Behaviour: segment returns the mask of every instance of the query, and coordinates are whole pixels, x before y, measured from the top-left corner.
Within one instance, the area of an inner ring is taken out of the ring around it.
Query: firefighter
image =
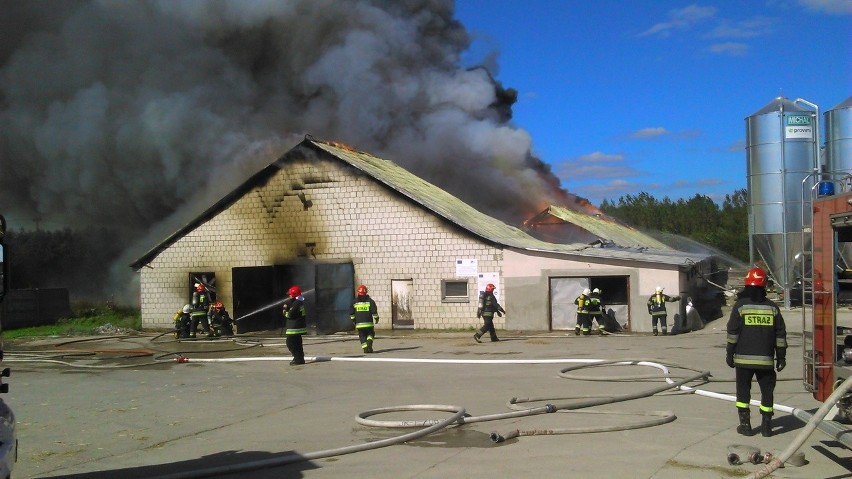
[[[175,337],[178,339],[184,339],[189,337],[190,333],[191,316],[192,306],[189,304],[185,304],[183,308],[177,311],[174,317]]]
[[[726,364],[736,370],[736,404],[739,420],[738,433],[747,436],[752,434],[749,405],[751,397],[751,388],[752,378],[756,377],[761,395],[759,410],[762,418],[761,433],[765,438],[771,436],[771,419],[773,415],[774,391],[777,375],[786,365],[786,350],[787,346],[785,322],[778,306],[766,297],[766,286],[767,274],[761,268],[750,269],[745,279],[745,285],[732,309],[727,327]]]
[[[192,305],[190,333],[190,338],[195,338],[198,326],[200,321],[202,328],[202,333],[211,336],[208,319],[208,314],[210,307],[210,297],[203,283],[196,283],[195,286],[196,291],[193,293],[191,305]]]
[[[657,336],[659,332],[657,328],[659,323],[662,331],[662,335],[668,335],[666,302],[676,302],[680,300],[680,296],[672,297],[663,293],[664,288],[657,286],[654,294],[650,296],[647,302],[648,311],[651,316],[653,336]]]
[[[480,294],[477,313],[477,318],[482,318],[485,324],[474,335],[474,339],[479,343],[483,342],[479,339],[487,332],[489,333],[491,342],[495,342],[499,341],[493,323],[493,317],[495,313],[500,317],[506,312],[499,303],[493,293],[495,289],[495,284],[487,284],[484,292]]]
[[[350,318],[358,332],[362,350],[366,353],[373,353],[373,343],[375,334],[374,329],[374,324],[379,322],[379,317],[376,304],[372,298],[368,295],[368,288],[364,285],[359,285],[356,292],[356,297],[351,309]]]
[[[211,332],[214,336],[234,336],[233,321],[222,302],[217,301],[211,308],[209,316],[209,320]]]
[[[302,336],[307,333],[306,312],[304,302],[304,298],[299,287],[294,285],[288,289],[288,297],[283,304],[283,313],[285,321],[286,346],[294,358],[289,365],[300,365],[305,364]]]
[[[597,323],[599,332],[602,335],[608,335],[609,333],[605,328],[605,322],[602,318],[606,308],[605,304],[602,301],[601,295],[602,291],[598,288],[594,288],[589,297],[588,313],[585,326],[584,327],[587,331],[591,331],[592,321],[593,320]]]
[[[590,335],[590,325],[586,324],[588,317],[588,312],[589,296],[591,292],[588,288],[585,288],[579,296],[575,300],[574,304],[577,305],[577,320],[575,328],[575,335],[581,335],[579,334]]]

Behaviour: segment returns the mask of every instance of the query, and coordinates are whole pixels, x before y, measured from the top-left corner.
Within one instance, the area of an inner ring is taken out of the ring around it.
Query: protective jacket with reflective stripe
[[[364,295],[362,296],[357,296],[355,301],[352,306],[350,315],[350,319],[354,322],[357,329],[360,329],[373,327],[374,323],[378,321],[379,317],[376,304],[369,295]]]
[[[296,298],[287,298],[283,304],[283,312],[286,323],[286,335],[302,335],[307,333],[306,314],[304,303],[304,299],[301,295]]]
[[[738,367],[757,369],[773,369],[775,358],[786,359],[786,350],[787,346],[785,322],[777,305],[769,299],[757,300],[745,297],[739,299],[733,307],[727,326],[727,354],[734,354],[734,364]]]
[[[667,316],[667,310],[665,304],[667,302],[674,302],[675,298],[662,293],[656,293],[648,299],[647,304],[649,313],[653,316]]]

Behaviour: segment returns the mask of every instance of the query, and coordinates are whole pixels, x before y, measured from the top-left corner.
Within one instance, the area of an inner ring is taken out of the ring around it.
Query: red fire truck
[[[839,193],[812,198],[812,226],[803,228],[803,243],[807,251],[799,258],[802,263],[802,298],[804,386],[817,400],[825,401],[837,386],[852,374],[852,310],[848,309],[852,302],[852,247],[852,190]],[[837,403],[840,419],[852,420],[852,395],[848,394]]]

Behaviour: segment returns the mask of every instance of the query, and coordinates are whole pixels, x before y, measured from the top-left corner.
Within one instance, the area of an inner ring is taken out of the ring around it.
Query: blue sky
[[[820,106],[820,115],[852,96],[852,0],[764,0],[704,2],[677,1],[457,0],[456,14],[474,40],[464,60],[467,65],[485,63],[499,82],[518,91],[512,122],[532,135],[534,153],[551,166],[568,191],[590,199],[594,204],[645,191],[659,198],[688,198],[700,193],[721,202],[726,195],[746,186],[745,119],[777,97],[802,98]]]

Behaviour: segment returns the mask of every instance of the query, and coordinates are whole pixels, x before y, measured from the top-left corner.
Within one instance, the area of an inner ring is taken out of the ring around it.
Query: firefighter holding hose
[[[379,320],[376,303],[368,294],[368,288],[364,285],[359,285],[356,292],[356,297],[351,309],[350,318],[358,332],[362,350],[366,353],[373,353],[373,343],[375,335],[374,326]]]
[[[652,331],[654,336],[659,335],[658,326],[658,321],[664,335],[668,335],[667,320],[667,310],[665,304],[667,302],[676,302],[680,300],[679,296],[672,297],[663,293],[663,287],[657,286],[653,295],[650,296],[647,302],[648,311],[651,316],[652,326]]]
[[[759,410],[762,417],[761,434],[765,437],[771,436],[771,419],[773,415],[774,393],[777,377],[776,372],[782,371],[786,365],[786,351],[787,347],[785,323],[778,306],[766,297],[767,273],[757,267],[750,269],[745,279],[745,286],[733,307],[727,326],[726,364],[730,367],[736,369],[736,404],[739,420],[738,433],[748,436],[752,435],[749,404],[751,399],[751,379],[756,377],[761,395]]]
[[[282,306],[285,323],[286,345],[293,357],[289,365],[300,365],[305,364],[302,336],[307,333],[307,325],[304,298],[299,287],[294,285],[288,291],[288,298],[284,301]]]

